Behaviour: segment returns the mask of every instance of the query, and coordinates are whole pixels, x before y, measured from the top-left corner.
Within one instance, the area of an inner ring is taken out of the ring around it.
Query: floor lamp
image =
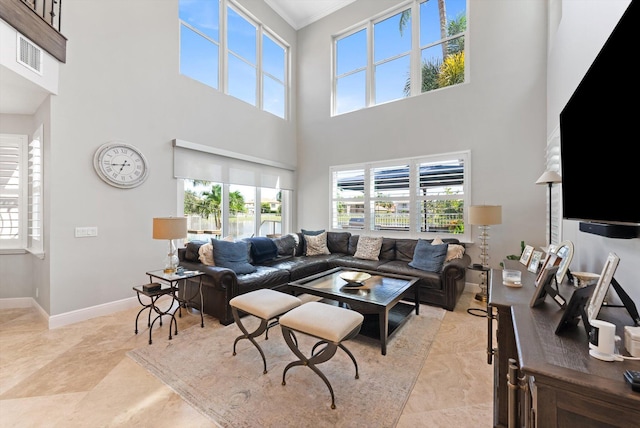
[[[549,202],[549,236],[548,245],[552,245],[552,187],[553,183],[562,183],[562,178],[558,173],[554,171],[545,171],[536,182],[536,184],[548,184]]]
[[[479,236],[480,242],[480,259],[482,266],[483,282],[481,285],[481,292],[476,295],[476,300],[487,301],[487,287],[488,277],[485,277],[489,269],[489,265],[488,242],[490,225],[501,224],[501,206],[497,205],[476,205],[469,207],[469,213],[468,222],[472,225],[478,225],[481,231]]]

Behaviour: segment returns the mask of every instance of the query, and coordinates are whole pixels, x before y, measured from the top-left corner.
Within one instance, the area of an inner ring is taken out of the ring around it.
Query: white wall
[[[152,217],[177,214],[177,182],[173,177],[171,140],[177,138],[218,148],[294,165],[296,161],[295,119],[286,122],[179,74],[178,57],[179,33],[177,0],[166,1],[140,0],[98,2],[79,0],[67,0],[64,4],[64,34],[68,39],[67,63],[61,66],[59,95],[52,98],[50,152],[47,167],[47,187],[49,198],[48,247],[47,258],[50,270],[50,316],[133,297],[131,287],[148,281],[144,271],[160,268],[167,246],[166,241],[154,241],[151,237]],[[150,165],[150,174],[146,182],[136,189],[124,190],[109,186],[99,179],[93,168],[93,154],[100,145],[115,138],[137,146],[146,156]],[[261,1],[248,0],[241,3],[290,44],[294,55],[296,51],[296,35],[292,28]],[[99,228],[96,238],[74,238],[74,227],[93,226]]]
[[[565,0],[561,2],[561,17],[550,46],[548,66],[548,89],[547,132],[551,132],[559,124],[559,114],[602,47],[629,4],[630,0],[593,0],[587,1]],[[640,239],[611,239],[578,231],[578,222],[564,220],[563,225],[563,234],[565,238],[573,241],[575,246],[574,262],[570,265],[570,270],[600,273],[610,251],[620,256],[620,263],[614,276],[638,306],[640,306]],[[624,155],[624,142],[618,142],[618,150]],[[617,299],[615,292],[609,294],[616,301]],[[625,144],[638,144],[630,140]],[[597,145],[609,142],[593,142]]]
[[[546,93],[546,7],[544,1],[470,1],[468,7],[469,36],[465,42],[468,48],[467,65],[471,73],[468,83],[412,98],[330,118],[331,70],[331,36],[401,2],[360,0],[298,32],[299,119],[298,132],[298,157],[300,192],[298,199],[299,228],[330,228],[329,203],[329,166],[334,165],[434,154],[471,149],[471,169],[472,204],[500,204],[503,208],[503,224],[492,227],[490,234],[490,264],[495,268],[506,255],[519,253],[521,240],[536,246],[545,245],[546,203],[546,187],[533,184],[544,171]],[[474,245],[469,250],[474,261],[478,261],[479,250]],[[472,239],[477,240],[479,231],[474,227]]]

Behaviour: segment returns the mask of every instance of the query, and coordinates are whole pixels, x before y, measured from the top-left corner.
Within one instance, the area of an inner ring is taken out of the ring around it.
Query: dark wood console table
[[[493,328],[493,319],[497,320],[496,342],[498,348],[488,350],[490,357],[494,355],[494,427],[640,427],[640,393],[633,392],[622,376],[625,369],[640,370],[640,361],[605,362],[589,356],[587,335],[581,323],[556,335],[555,330],[564,312],[549,296],[541,306],[530,308],[529,303],[535,288],[535,276],[517,261],[505,260],[505,267],[522,270],[522,288],[510,288],[502,284],[501,271],[495,271],[491,276],[488,305],[489,333]],[[624,337],[623,330],[624,325],[633,325],[633,321],[624,308],[603,307],[598,317],[617,324],[617,336]],[[567,284],[560,284],[560,294],[568,300],[576,288]],[[623,349],[619,349],[623,355],[630,355]]]

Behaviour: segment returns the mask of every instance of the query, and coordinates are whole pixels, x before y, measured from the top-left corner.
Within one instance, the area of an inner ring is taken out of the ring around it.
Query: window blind
[[[199,144],[176,139],[173,143],[174,149],[174,178],[202,180],[213,182],[288,190],[293,190],[295,185],[295,172],[294,167],[281,163],[214,148]]]
[[[27,186],[25,185],[26,171],[25,151],[27,139],[26,135],[18,135],[0,134],[0,249],[16,249],[25,247],[25,211],[24,206],[27,195]]]
[[[41,124],[34,134],[32,141],[29,144],[28,164],[29,182],[28,223],[28,246],[31,252],[42,253],[44,249],[42,235],[43,203],[42,196],[42,143],[43,128]]]

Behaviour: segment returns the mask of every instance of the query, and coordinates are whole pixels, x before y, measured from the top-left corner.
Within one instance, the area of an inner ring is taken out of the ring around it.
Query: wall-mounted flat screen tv
[[[638,0],[634,0],[630,4],[575,91],[560,114],[560,134],[563,218],[567,219],[610,224],[639,226],[640,222],[640,81],[629,60],[636,56],[640,40],[640,21]]]

